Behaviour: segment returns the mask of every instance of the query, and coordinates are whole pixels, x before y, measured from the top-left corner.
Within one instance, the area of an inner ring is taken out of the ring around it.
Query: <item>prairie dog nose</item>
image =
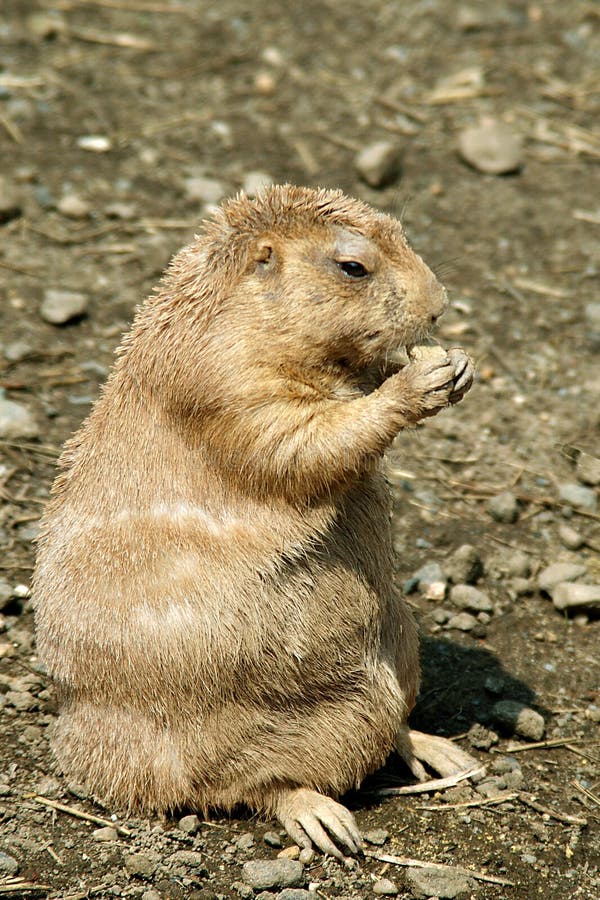
[[[448,306],[448,298],[446,289],[432,276],[429,287],[429,302],[431,310],[431,318],[432,324],[436,322],[438,318],[442,316]]]

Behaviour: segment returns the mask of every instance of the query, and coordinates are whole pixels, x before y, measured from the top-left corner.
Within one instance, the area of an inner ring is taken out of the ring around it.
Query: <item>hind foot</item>
[[[313,844],[324,853],[343,861],[344,855],[334,841],[345,849],[347,853],[354,854],[358,853],[362,845],[362,838],[354,817],[346,808],[329,797],[307,788],[283,790],[275,795],[270,805],[272,811],[284,827],[291,839],[303,848],[312,849]]]
[[[407,764],[415,777],[420,781],[426,781],[430,778],[423,765],[424,763],[443,777],[450,776],[477,767],[479,764],[474,758],[448,739],[412,730],[405,726],[398,735],[395,744],[395,749]]]

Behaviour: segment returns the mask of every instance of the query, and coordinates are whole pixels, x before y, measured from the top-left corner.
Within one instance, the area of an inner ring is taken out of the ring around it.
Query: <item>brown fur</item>
[[[340,192],[275,186],[253,201],[242,195],[226,203],[198,238],[175,257],[156,293],[139,309],[108,382],[85,424],[66,446],[42,528],[34,588],[39,652],[57,686],[61,708],[53,746],[63,769],[107,802],[148,813],[182,807],[229,809],[239,803],[278,814],[294,836],[290,807],[310,805],[311,790],[338,796],[382,764],[396,742],[409,761],[413,753],[404,723],[417,695],[419,674],[416,627],[408,608],[393,590],[389,498],[379,459],[399,430],[459,398],[468,387],[457,358],[413,362],[397,372],[389,363],[392,352],[423,337],[445,306],[445,294],[426,265],[407,245],[399,223]],[[365,258],[371,275],[352,279],[336,265],[341,259]]]

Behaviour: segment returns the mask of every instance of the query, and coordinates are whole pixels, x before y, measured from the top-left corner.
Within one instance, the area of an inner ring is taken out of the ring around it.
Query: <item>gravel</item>
[[[360,151],[355,158],[355,167],[360,178],[373,188],[383,188],[396,180],[400,176],[401,154],[401,148],[398,144],[388,141],[380,141],[369,145]]]
[[[577,483],[565,483],[559,486],[559,497],[561,501],[577,508],[585,509],[594,512],[598,504],[596,491],[589,487],[584,486]]]
[[[594,456],[586,453],[581,453],[578,458],[576,468],[576,474],[579,481],[586,485],[592,486],[596,486],[600,485],[600,458]]]
[[[125,869],[130,876],[138,876],[144,878],[148,878],[152,876],[156,870],[158,862],[156,858],[140,853],[132,853],[126,855],[124,861]]]
[[[513,493],[507,491],[490,498],[486,505],[487,511],[494,520],[501,523],[512,524],[518,520],[519,512],[518,501]]]
[[[363,839],[368,843],[375,846],[382,846],[389,840],[390,834],[386,829],[378,828],[373,828],[363,832]]]
[[[448,621],[445,627],[448,629],[453,629],[468,632],[473,630],[478,625],[478,621],[474,616],[467,612],[463,612],[451,617]]]
[[[18,403],[5,399],[0,395],[0,439],[12,440],[23,438],[34,438],[39,436],[40,429],[32,413],[25,407]]]
[[[456,898],[470,894],[472,889],[472,882],[459,870],[409,867],[406,873],[406,881],[413,897],[418,898],[424,898],[435,897],[441,900]]]
[[[40,309],[40,314],[43,320],[53,325],[62,325],[85,314],[88,304],[88,298],[86,294],[69,290],[47,289],[44,293],[44,299]]]
[[[464,544],[459,547],[451,554],[447,558],[444,563],[444,571],[447,577],[455,584],[464,584],[469,585],[474,584],[483,576],[484,568],[481,558],[477,550],[472,546],[468,544]]]
[[[382,896],[396,896],[399,892],[397,885],[392,881],[386,878],[382,878],[374,882],[373,889],[374,894]]]
[[[560,541],[567,549],[573,550],[577,550],[585,545],[585,539],[582,534],[569,525],[563,524],[559,527],[558,533]]]
[[[477,125],[464,129],[459,136],[459,152],[464,161],[480,172],[490,174],[506,174],[517,171],[522,166],[522,139],[503,123],[492,118],[486,117]]]
[[[538,586],[541,591],[549,593],[560,583],[574,581],[586,575],[587,571],[587,567],[579,564],[566,562],[557,562],[543,569],[538,576]]]
[[[11,856],[1,851],[0,852],[0,874],[8,876],[12,876],[16,875],[19,869],[19,862]]]
[[[484,612],[489,613],[493,612],[493,604],[487,594],[468,584],[456,584],[450,589],[449,600],[456,606],[462,609],[472,612]]]
[[[578,608],[596,608],[600,607],[600,584],[586,584],[565,582],[557,585],[552,589],[551,594],[554,607],[559,610]]]
[[[178,828],[187,834],[192,835],[196,834],[200,828],[200,821],[198,816],[194,814],[182,817],[178,822]]]

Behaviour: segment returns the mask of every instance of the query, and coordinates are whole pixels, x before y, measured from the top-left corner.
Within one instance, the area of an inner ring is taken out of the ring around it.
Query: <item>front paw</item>
[[[413,347],[409,354],[410,362],[397,376],[405,381],[405,395],[409,402],[416,420],[432,416],[449,405],[451,394],[455,389],[456,365],[447,352],[438,346]]]
[[[450,404],[458,403],[470,389],[473,383],[475,371],[474,363],[465,351],[460,348],[453,348],[448,351],[448,355],[455,370],[454,383],[449,398]]]

